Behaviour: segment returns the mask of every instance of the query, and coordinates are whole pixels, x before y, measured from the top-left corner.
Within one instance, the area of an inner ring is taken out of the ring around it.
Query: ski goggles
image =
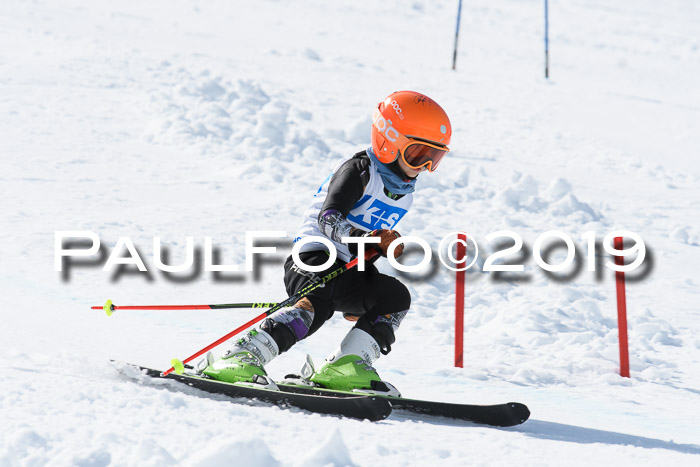
[[[450,150],[447,146],[414,137],[406,136],[399,134],[396,144],[405,163],[411,168],[416,170],[426,166],[431,173],[436,170],[442,159]]]

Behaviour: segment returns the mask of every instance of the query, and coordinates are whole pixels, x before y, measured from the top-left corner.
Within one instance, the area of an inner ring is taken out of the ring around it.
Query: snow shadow
[[[525,424],[514,429],[514,430],[535,438],[587,444],[599,443],[611,445],[634,446],[646,448],[664,449],[689,454],[700,454],[700,446],[692,444],[678,444],[673,442],[615,432],[587,428],[545,421],[529,420]]]

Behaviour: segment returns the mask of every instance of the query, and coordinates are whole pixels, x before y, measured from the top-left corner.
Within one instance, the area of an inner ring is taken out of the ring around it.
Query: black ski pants
[[[314,307],[313,321],[307,337],[317,330],[337,311],[365,318],[373,322],[381,315],[403,312],[409,309],[411,302],[410,292],[397,278],[380,273],[372,261],[366,261],[365,271],[361,272],[355,267],[345,271],[322,286],[315,289],[306,296]],[[290,254],[285,263],[284,283],[289,296],[295,294],[312,280],[320,278],[342,266],[344,262],[339,259],[324,271],[315,273],[306,271],[296,266]],[[328,253],[323,250],[300,253],[300,257],[306,265],[319,265],[328,261]]]

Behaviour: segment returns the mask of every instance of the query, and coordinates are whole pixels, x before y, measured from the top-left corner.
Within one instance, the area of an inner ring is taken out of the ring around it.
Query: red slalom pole
[[[175,366],[182,366],[212,349],[239,333],[252,326],[266,317],[286,306],[293,305],[300,299],[315,289],[323,285],[341,274],[357,265],[359,258],[358,257],[324,276],[320,281],[314,282],[309,281],[306,286],[293,295],[239,327],[218,339],[201,350],[181,361],[174,359],[172,367],[162,373],[163,376],[175,371]],[[370,250],[365,255],[365,261],[372,258],[378,253],[374,250]]]
[[[456,289],[455,294],[456,298],[455,307],[455,367],[463,368],[463,346],[465,287],[465,270],[458,270],[456,273]],[[459,263],[464,260],[466,265],[466,244],[467,238],[465,233],[458,233],[458,240],[462,240],[465,242],[457,241],[457,253],[456,262]]]
[[[620,271],[616,271],[616,288],[618,315],[618,328],[619,342],[620,364],[620,376],[630,378],[628,343],[628,334],[625,285],[624,272]],[[617,250],[623,250],[623,237],[614,237],[614,248]],[[619,266],[624,265],[624,257],[615,255],[615,264]]]

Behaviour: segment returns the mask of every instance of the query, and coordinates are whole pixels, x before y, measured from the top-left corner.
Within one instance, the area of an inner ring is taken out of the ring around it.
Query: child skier
[[[371,147],[340,163],[320,188],[304,215],[304,221],[295,241],[308,236],[325,236],[335,245],[338,255],[337,261],[323,272],[313,273],[300,268],[290,257],[286,259],[284,280],[287,293],[293,295],[311,280],[317,280],[352,259],[357,253],[357,243],[342,243],[342,237],[370,236],[379,238],[380,243],[368,244],[384,257],[391,242],[400,236],[395,227],[411,207],[416,178],[424,170],[434,171],[447,152],[451,136],[451,125],[445,112],[435,101],[418,92],[400,91],[390,95],[380,103],[374,113],[371,131]],[[275,386],[267,377],[264,365],[316,331],[338,310],[348,319],[357,322],[320,369],[311,373],[306,382],[332,389],[400,395],[393,386],[381,380],[372,364],[381,354],[387,354],[395,340],[395,333],[410,307],[411,298],[407,288],[395,278],[379,272],[373,264],[367,264],[365,271],[350,269],[325,285],[315,289],[291,307],[281,309],[237,342],[218,360],[204,361],[202,373],[214,379],[230,382],[248,382]],[[321,243],[307,243],[301,249],[299,255],[303,263],[314,266],[324,264],[328,259],[327,248]],[[404,247],[400,244],[394,251],[397,258]]]

